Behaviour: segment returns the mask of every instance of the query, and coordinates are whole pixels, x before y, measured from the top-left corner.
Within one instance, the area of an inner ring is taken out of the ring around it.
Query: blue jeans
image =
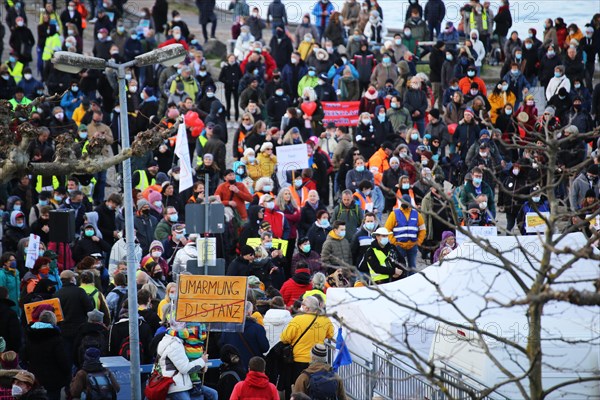
[[[408,250],[398,246],[397,248],[400,254],[400,255],[404,257],[407,263],[408,268],[413,270],[416,269],[416,260],[418,252],[418,246],[415,244],[416,245],[409,249]]]
[[[424,136],[425,132],[425,119],[423,118],[418,118],[420,119],[415,119],[414,122],[415,123],[421,137],[421,138]]]
[[[206,386],[202,386],[201,390],[196,391],[193,389],[186,391],[173,393],[168,395],[168,399],[173,400],[218,400],[218,393],[216,390]]]

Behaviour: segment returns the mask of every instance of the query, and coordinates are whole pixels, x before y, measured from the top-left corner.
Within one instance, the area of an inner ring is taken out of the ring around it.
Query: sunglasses
[[[354,152],[353,155],[360,155],[360,152]]]

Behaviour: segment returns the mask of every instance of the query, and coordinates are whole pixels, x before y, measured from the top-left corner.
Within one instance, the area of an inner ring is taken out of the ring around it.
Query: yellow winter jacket
[[[295,316],[288,324],[280,336],[280,340],[287,344],[292,344],[296,343],[293,349],[294,362],[309,363],[311,360],[311,351],[314,345],[318,343],[324,343],[325,338],[333,338],[334,329],[331,320],[326,316],[320,315],[315,319],[315,314],[308,313]],[[300,338],[302,334],[313,321],[315,320],[306,333]]]
[[[510,103],[514,107],[516,100],[516,96],[511,92],[502,92],[501,94],[497,95],[492,92],[488,98],[491,108],[490,113],[490,117],[493,124],[495,124],[497,119],[505,105]]]

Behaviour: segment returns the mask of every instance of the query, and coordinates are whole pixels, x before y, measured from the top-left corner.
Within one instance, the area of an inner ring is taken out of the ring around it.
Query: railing
[[[350,351],[353,362],[349,365],[341,366],[337,372],[344,382],[344,387],[348,398],[355,400],[363,400],[372,398],[373,388],[373,372],[372,361],[367,360]],[[332,365],[335,355],[335,344],[327,343],[328,351],[328,360]]]
[[[455,371],[444,369],[438,371],[443,381],[447,382],[446,387],[447,395],[439,388],[431,383],[415,368],[399,359],[396,355],[376,346],[376,350],[372,355],[372,359],[368,360],[350,351],[353,360],[351,364],[340,367],[337,372],[343,380],[347,397],[354,400],[371,400],[375,394],[381,399],[390,400],[404,399],[409,400],[445,400],[449,398],[466,400],[473,398],[472,393],[478,398],[485,386],[467,378]],[[335,345],[331,343],[326,343],[328,350],[328,360],[332,364],[335,356]],[[492,396],[486,396],[482,400],[508,400],[505,396],[494,392]]]

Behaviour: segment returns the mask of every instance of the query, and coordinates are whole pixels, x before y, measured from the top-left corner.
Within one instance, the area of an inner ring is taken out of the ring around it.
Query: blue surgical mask
[[[419,135],[418,133],[414,133],[412,134],[411,135],[411,140],[416,141],[419,139]]]
[[[403,183],[401,186],[402,189],[405,190],[411,189],[410,188],[410,183]]]
[[[554,75],[554,77],[559,78],[563,75],[559,72],[555,72]]]
[[[310,244],[306,244],[302,246],[302,251],[305,253],[309,253],[311,250],[311,246]]]
[[[385,120],[385,114],[378,114],[377,117],[380,122],[384,122]]]
[[[272,190],[272,186],[270,185],[264,185],[263,187],[263,191],[266,192],[270,192]]]
[[[475,71],[468,71],[467,74],[469,77],[474,77],[476,73]]]
[[[344,231],[341,231],[337,234],[342,238],[344,238],[346,234],[346,233],[345,229]]]
[[[539,196],[534,196],[531,198],[533,202],[538,203],[541,201],[541,197]]]
[[[20,204],[16,204],[14,205],[13,206],[13,211],[19,211],[21,210],[21,206]]]
[[[86,229],[85,232],[85,236],[90,237],[94,236],[95,232],[93,229]]]
[[[173,215],[169,215],[169,218],[170,222],[177,222],[178,220],[178,214],[171,214]]]
[[[265,242],[264,245],[265,249],[269,250],[270,249],[273,247],[273,243],[271,242]]]
[[[45,206],[49,204],[48,200],[39,200],[38,204],[41,206]]]
[[[364,224],[364,228],[367,230],[372,231],[374,229],[375,225],[375,223],[373,222],[367,222],[365,223]]]
[[[329,226],[330,224],[328,219],[324,219],[320,220],[320,225],[324,228],[330,227]]]
[[[482,178],[477,177],[476,179],[474,176],[473,180],[473,184],[475,184],[477,186],[481,185],[482,181]]]
[[[25,223],[23,222],[19,223],[16,223],[16,227],[21,228],[23,228],[25,225]]]
[[[389,238],[388,237],[384,237],[380,239],[380,243],[382,246],[386,246],[389,242]]]
[[[364,165],[360,165],[362,166],[356,166],[356,168],[355,168],[357,172],[363,172],[365,168]]]
[[[55,201],[58,202],[62,202],[63,199],[62,196],[55,195],[54,198]]]
[[[382,60],[382,62],[387,64],[391,63],[391,58],[389,57],[384,57]]]
[[[308,71],[308,75],[311,77],[314,77],[316,74],[316,72],[311,70],[312,71]]]

